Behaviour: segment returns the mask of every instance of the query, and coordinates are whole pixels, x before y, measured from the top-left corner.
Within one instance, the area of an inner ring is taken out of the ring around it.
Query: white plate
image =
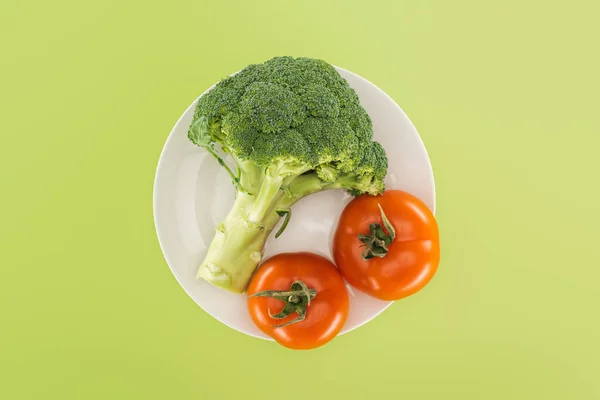
[[[168,137],[159,161],[154,186],[154,218],[159,241],[166,260],[177,280],[192,299],[213,317],[232,328],[252,336],[269,339],[255,327],[247,311],[245,296],[232,294],[195,278],[197,270],[213,237],[216,228],[232,206],[234,192],[230,178],[214,158],[188,140],[187,132],[193,116],[196,100],[183,114]],[[387,94],[365,79],[349,71],[335,67],[356,91],[363,106],[372,118],[374,130],[374,138],[384,146],[389,160],[389,168],[385,183],[387,189],[402,189],[419,197],[431,210],[435,212],[435,190],[432,169],[425,147],[412,123],[402,110]],[[276,240],[273,233],[266,244],[265,258],[278,253],[305,250],[319,253],[331,258],[331,239],[340,213],[351,197],[341,190],[329,190],[305,197],[293,207],[293,215],[285,232]],[[368,322],[387,308],[391,302],[379,301],[349,288],[350,298],[350,314],[342,333],[352,330]]]

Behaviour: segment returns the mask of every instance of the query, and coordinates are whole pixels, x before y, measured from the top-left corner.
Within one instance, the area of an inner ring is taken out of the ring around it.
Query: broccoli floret
[[[324,117],[335,118],[339,117],[340,107],[339,101],[335,94],[325,86],[319,85],[310,85],[302,92],[301,97],[304,106],[309,115],[313,117]]]
[[[306,111],[300,96],[288,89],[275,83],[267,82],[255,82],[248,86],[241,98],[239,106],[239,113],[249,119],[250,126],[265,133],[276,133],[300,124],[306,119]]]
[[[211,153],[228,172],[236,188],[236,196],[232,210],[218,228],[204,261],[198,271],[198,277],[238,294],[244,291],[252,274],[261,260],[265,242],[281,216],[290,217],[290,207],[301,198],[317,191],[328,189],[344,189],[353,195],[367,194],[376,195],[384,191],[384,179],[387,172],[387,157],[380,144],[372,141],[373,132],[371,119],[362,106],[356,93],[331,65],[324,61],[310,58],[275,57],[262,64],[251,64],[238,73],[219,82],[213,89],[198,100],[188,134],[190,140]],[[216,144],[231,158],[235,168],[230,168],[219,154]]]

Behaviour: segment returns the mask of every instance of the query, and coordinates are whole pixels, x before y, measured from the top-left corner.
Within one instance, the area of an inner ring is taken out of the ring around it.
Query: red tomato
[[[414,294],[426,285],[436,273],[440,258],[439,235],[436,219],[426,205],[413,195],[399,190],[389,190],[378,196],[363,195],[352,200],[342,212],[334,237],[333,248],[334,259],[343,276],[353,287],[374,297],[384,300],[397,300]],[[395,236],[386,227],[383,215],[387,217]]]
[[[248,309],[253,320],[259,329],[282,345],[292,349],[310,349],[318,347],[332,340],[343,327],[348,315],[349,299],[344,280],[335,266],[324,257],[309,252],[280,254],[268,259],[258,268],[248,287]],[[308,293],[311,299],[308,305]],[[304,311],[306,316],[301,319]]]

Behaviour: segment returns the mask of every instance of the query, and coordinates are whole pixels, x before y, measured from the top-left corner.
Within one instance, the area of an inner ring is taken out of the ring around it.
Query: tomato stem
[[[358,238],[364,244],[360,246],[365,248],[362,254],[363,260],[367,261],[375,257],[384,258],[388,252],[388,247],[394,240],[396,236],[395,230],[385,214],[380,204],[378,204],[385,229],[378,223],[371,223],[369,226],[370,234],[359,234]]]
[[[268,311],[270,317],[277,320],[284,319],[293,313],[297,313],[298,317],[287,322],[272,326],[275,328],[288,326],[295,323],[303,321],[306,316],[307,308],[310,304],[311,300],[315,298],[317,291],[314,289],[309,289],[304,282],[299,280],[292,283],[289,291],[271,290],[260,291],[249,296],[250,297],[269,297],[281,300],[285,303],[283,308],[278,314],[272,314],[270,308]]]

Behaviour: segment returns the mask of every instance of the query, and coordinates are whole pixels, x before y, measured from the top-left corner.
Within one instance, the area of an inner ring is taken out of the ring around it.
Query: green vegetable
[[[384,190],[384,180],[387,170],[387,158],[382,146],[372,140],[372,123],[354,91],[332,66],[321,60],[306,58],[276,57],[262,64],[248,66],[237,74],[221,81],[208,93],[199,99],[188,134],[190,140],[211,153],[228,172],[237,191],[232,210],[218,228],[204,261],[199,268],[197,276],[215,285],[237,293],[244,292],[251,276],[261,260],[264,245],[269,235],[282,216],[290,218],[290,207],[301,198],[317,191],[334,188],[345,189],[354,195],[367,194],[376,195]],[[233,160],[235,167],[231,169],[220,156],[215,144]]]

